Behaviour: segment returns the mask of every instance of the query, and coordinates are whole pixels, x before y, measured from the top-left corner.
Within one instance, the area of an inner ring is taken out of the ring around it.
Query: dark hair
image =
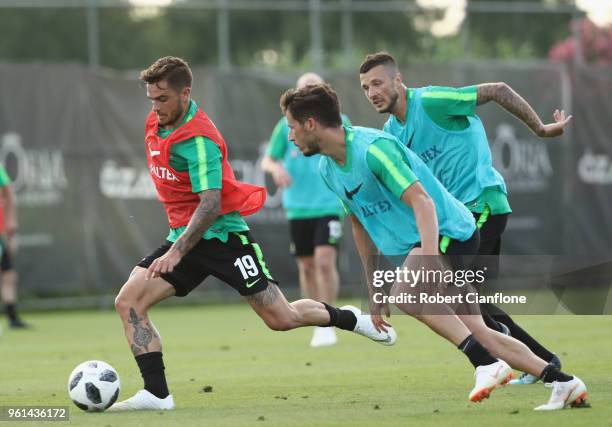
[[[283,113],[289,111],[293,117],[300,123],[304,123],[308,118],[313,118],[326,127],[336,127],[341,125],[342,121],[340,113],[340,104],[337,95],[328,83],[323,84],[309,85],[299,88],[288,89],[281,97],[280,104]]]
[[[367,55],[361,65],[360,64],[359,73],[362,74],[366,73],[373,68],[380,65],[388,66],[392,66],[397,70],[397,65],[393,57],[387,52],[383,51]]]
[[[140,76],[140,80],[149,84],[157,83],[162,80],[166,80],[169,86],[175,89],[180,90],[186,87],[191,87],[192,81],[192,73],[188,64],[186,61],[177,57],[167,56],[158,59],[145,70],[141,71]]]

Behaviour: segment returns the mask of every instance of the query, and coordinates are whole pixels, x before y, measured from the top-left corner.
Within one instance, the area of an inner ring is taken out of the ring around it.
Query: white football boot
[[[357,322],[353,332],[369,338],[374,341],[386,346],[391,346],[396,342],[397,336],[396,332],[392,326],[386,326],[387,332],[381,331],[382,332],[377,331],[373,323],[369,314],[362,314],[361,310],[356,307],[349,305],[341,307],[342,310],[349,310],[353,312],[357,318]]]
[[[315,348],[318,347],[331,346],[337,343],[337,338],[333,327],[315,327],[313,332],[313,336],[310,343],[310,346]]]
[[[497,362],[487,365],[482,365],[477,367],[474,376],[476,383],[469,395],[469,400],[473,402],[479,402],[489,397],[490,393],[499,386],[506,385],[513,375],[512,368],[507,363],[502,360],[498,360]]]
[[[168,395],[164,400],[157,397],[145,389],[139,391],[132,397],[126,400],[116,403],[106,410],[109,411],[124,411],[147,410],[173,410],[175,407],[174,401],[172,395]]]
[[[552,393],[548,403],[535,408],[536,411],[549,411],[562,409],[568,406],[578,406],[586,400],[587,394],[587,389],[584,383],[578,377],[574,376],[572,380],[565,382],[560,382],[556,381],[552,383]]]

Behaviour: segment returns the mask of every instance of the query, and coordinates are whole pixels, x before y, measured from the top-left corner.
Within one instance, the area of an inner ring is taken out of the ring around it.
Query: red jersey
[[[187,225],[200,201],[199,196],[192,192],[190,179],[188,171],[183,172],[174,170],[170,165],[170,149],[172,145],[197,136],[203,136],[213,141],[219,147],[222,157],[221,214],[237,211],[243,216],[253,214],[263,207],[267,193],[263,187],[241,182],[236,179],[233,171],[227,159],[227,148],[223,138],[217,128],[203,111],[199,108],[192,119],[178,127],[166,139],[158,136],[158,122],[155,113],[150,111],[146,120],[145,138],[148,166],[160,200],[166,209],[168,220],[171,228],[176,228]]]

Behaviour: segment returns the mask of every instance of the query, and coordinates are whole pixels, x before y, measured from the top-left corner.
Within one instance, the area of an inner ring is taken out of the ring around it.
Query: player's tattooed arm
[[[481,84],[477,86],[477,104],[481,105],[490,101],[494,101],[522,121],[538,136],[544,136],[543,131],[543,124],[539,117],[528,103],[517,93],[509,86],[505,83],[491,83]]]
[[[201,240],[203,234],[220,214],[221,208],[221,189],[210,189],[198,193],[200,201],[191,217],[189,222],[185,230],[166,253],[160,257],[155,259],[147,269],[145,276],[145,280],[158,277],[164,274],[172,272],[174,268],[178,265],[184,255]]]
[[[221,189],[209,189],[199,193],[200,201],[198,206],[194,212],[185,230],[173,245],[173,249],[177,250],[181,256],[185,255],[202,237],[203,234],[220,214],[221,208]]]
[[[566,117],[564,111],[555,110],[553,115],[555,122],[550,124],[544,124],[538,115],[524,98],[523,98],[507,84],[502,82],[481,84],[477,86],[477,105],[482,105],[492,100],[519,119],[537,135],[540,137],[554,137],[562,134],[565,126],[573,116]]]

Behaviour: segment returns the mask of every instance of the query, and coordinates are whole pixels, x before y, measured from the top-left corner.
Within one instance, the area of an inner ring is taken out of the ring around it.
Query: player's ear
[[[395,74],[394,81],[397,88],[401,87],[403,83],[403,77],[399,71],[398,70]]]
[[[191,94],[191,87],[187,86],[181,90],[181,96],[189,98]]]
[[[304,124],[304,126],[305,130],[310,131],[311,131],[315,130],[316,126],[317,123],[315,119],[311,117],[307,118]]]

